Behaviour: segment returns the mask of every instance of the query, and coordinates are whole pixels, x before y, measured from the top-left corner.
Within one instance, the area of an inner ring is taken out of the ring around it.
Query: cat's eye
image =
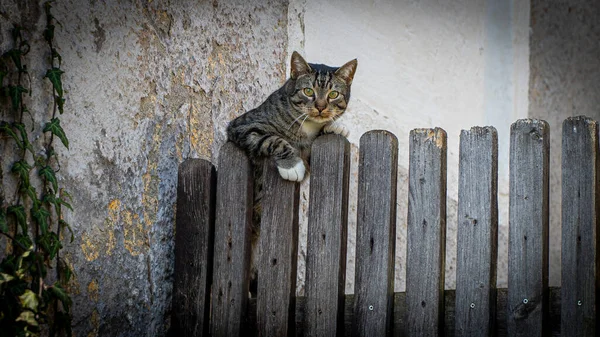
[[[303,91],[306,96],[310,96],[309,97],[314,95],[314,90],[311,88],[304,88]]]
[[[328,95],[328,96],[330,99],[334,99],[338,97],[339,96],[339,92],[335,91],[330,91]]]

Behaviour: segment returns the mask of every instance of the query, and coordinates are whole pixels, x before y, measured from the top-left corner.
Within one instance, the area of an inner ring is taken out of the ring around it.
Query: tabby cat
[[[231,121],[227,129],[228,139],[244,150],[255,165],[255,186],[252,249],[253,259],[251,290],[256,279],[255,249],[260,225],[260,202],[262,195],[262,165],[258,164],[265,158],[273,158],[279,173],[283,179],[300,182],[304,179],[310,148],[315,138],[322,133],[333,133],[348,136],[348,130],[336,121],[345,112],[350,96],[350,89],[357,65],[357,59],[350,61],[338,68],[320,64],[308,64],[297,52],[293,52],[291,59],[291,76],[281,88],[271,94],[262,104]]]

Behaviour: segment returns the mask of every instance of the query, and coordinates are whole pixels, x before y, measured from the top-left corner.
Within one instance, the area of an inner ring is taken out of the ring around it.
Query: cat
[[[260,105],[254,109],[248,111],[230,122],[227,128],[228,139],[246,152],[255,169],[254,174],[255,185],[254,192],[254,209],[251,246],[251,294],[256,285],[255,250],[260,228],[260,220],[262,192],[262,159],[274,160],[280,175],[283,179],[298,182],[302,181],[306,175],[311,146],[316,137],[323,133],[339,134],[345,137],[349,135],[348,129],[336,121],[344,114],[350,97],[351,86],[357,66],[357,59],[352,60],[339,67],[308,63],[295,50],[291,57],[291,66],[290,77],[279,89],[274,92]]]

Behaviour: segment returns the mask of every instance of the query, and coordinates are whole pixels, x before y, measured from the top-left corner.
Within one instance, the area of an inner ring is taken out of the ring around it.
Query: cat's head
[[[309,119],[315,122],[322,123],[330,122],[344,113],[350,97],[350,89],[357,65],[357,60],[355,59],[338,68],[328,66],[320,64],[308,64],[298,53],[294,51],[291,58],[291,86],[288,91],[289,98],[292,105],[300,114],[307,114]]]

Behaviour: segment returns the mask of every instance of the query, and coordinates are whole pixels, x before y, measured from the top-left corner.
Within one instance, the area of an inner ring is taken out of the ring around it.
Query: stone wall
[[[216,162],[217,151],[225,139],[224,129],[228,120],[257,105],[284,81],[287,61],[287,1],[127,1],[63,0],[54,2],[53,14],[60,23],[56,30],[56,47],[62,55],[63,79],[67,99],[61,123],[70,140],[70,150],[57,146],[61,163],[59,180],[73,196],[74,212],[67,212],[65,220],[73,226],[75,241],[66,245],[63,255],[75,273],[70,289],[73,296],[74,331],[77,336],[163,336],[169,327],[173,270],[173,243],[177,165],[186,158],[205,158]],[[37,61],[48,55],[42,36],[45,25],[43,1],[20,1],[0,0],[0,53],[11,48],[10,30],[14,22],[27,27],[25,35],[33,48],[26,58],[33,80],[33,93],[48,93],[49,85],[41,80],[47,65]],[[37,113],[46,113],[48,102],[30,101],[29,106]],[[10,168],[10,160],[2,160],[4,172]],[[0,239],[0,247],[6,247],[6,239]]]

